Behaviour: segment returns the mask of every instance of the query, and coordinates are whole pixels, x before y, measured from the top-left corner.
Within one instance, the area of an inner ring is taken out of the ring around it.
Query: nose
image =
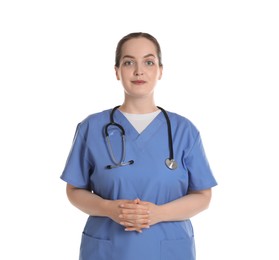
[[[142,76],[144,74],[141,72],[136,72],[135,75],[138,76]]]
[[[135,69],[135,73],[134,71],[135,76],[142,76],[143,75],[143,71],[141,67],[142,66],[137,65]]]

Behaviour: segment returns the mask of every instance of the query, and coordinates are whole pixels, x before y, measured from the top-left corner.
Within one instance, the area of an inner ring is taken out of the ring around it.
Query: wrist
[[[105,217],[113,218],[112,217],[112,210],[111,210],[113,206],[113,202],[112,200],[108,200],[104,199],[103,202],[102,209],[104,218]]]
[[[166,213],[164,205],[157,205],[156,214],[157,223],[164,222],[166,221]]]
[[[168,221],[168,219],[167,208],[165,204],[164,205],[160,205],[159,208],[158,217],[160,221],[160,222],[164,222]]]

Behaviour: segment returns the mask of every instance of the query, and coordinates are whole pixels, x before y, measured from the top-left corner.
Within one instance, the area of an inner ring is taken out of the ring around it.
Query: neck
[[[145,100],[147,99],[141,100],[128,100],[126,99],[119,109],[124,112],[134,114],[142,114],[154,112],[158,109],[153,99],[151,100]]]

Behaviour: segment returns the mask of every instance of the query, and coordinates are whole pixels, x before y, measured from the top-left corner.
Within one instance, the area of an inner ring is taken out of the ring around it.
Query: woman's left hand
[[[150,225],[154,225],[158,223],[163,221],[161,215],[161,208],[160,206],[150,202],[145,201],[141,201],[139,200],[138,204],[141,205],[147,206],[147,207],[149,211],[149,220]]]
[[[149,214],[148,212],[148,217],[147,222],[148,220],[148,226],[145,227],[147,228],[151,227],[150,226],[160,222],[161,221],[160,214],[160,206],[150,202],[142,201],[140,199],[136,199],[130,203],[127,203],[120,206],[123,210],[122,217],[121,215],[122,220],[123,221],[121,221],[124,226],[126,231],[138,231],[138,223],[135,221],[138,219],[137,216],[129,214],[125,214],[126,212],[128,213],[129,212],[130,214],[130,210],[135,208],[135,204],[140,205],[147,207]]]

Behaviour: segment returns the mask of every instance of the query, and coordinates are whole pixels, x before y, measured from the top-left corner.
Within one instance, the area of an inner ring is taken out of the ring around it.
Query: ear
[[[161,80],[163,72],[163,66],[160,66],[159,71],[159,75],[158,80]]]
[[[119,68],[115,66],[114,68],[115,70],[117,80],[120,80],[119,73]]]

